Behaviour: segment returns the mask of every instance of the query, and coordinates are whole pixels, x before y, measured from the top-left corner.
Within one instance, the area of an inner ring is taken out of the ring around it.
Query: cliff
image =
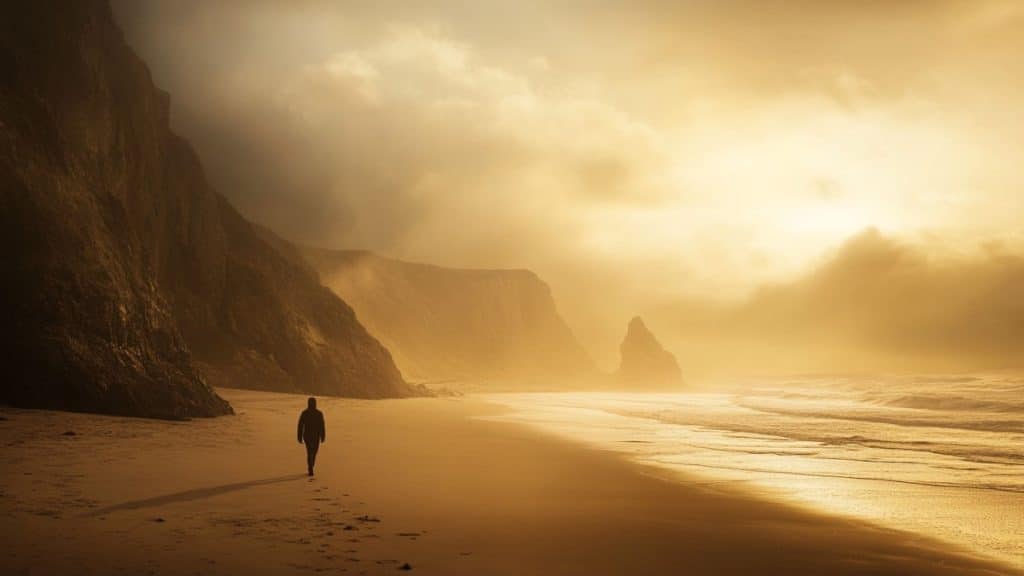
[[[595,371],[591,361],[559,314],[548,286],[531,272],[523,270],[474,270],[454,269],[388,259],[368,252],[307,249],[305,253],[308,260],[319,272],[323,282],[353,306],[362,322],[391,349],[404,374],[420,379],[572,379],[591,375]]]
[[[661,345],[639,317],[634,317],[628,325],[626,336],[620,346],[621,364],[616,376],[621,380],[649,384],[661,384],[681,382],[681,373],[676,358]]]
[[[207,384],[371,397],[411,394],[388,353],[356,320],[351,308],[321,285],[313,272],[278,251],[209,186],[192,146],[169,130],[169,96],[154,87],[147,68],[126,45],[105,1],[5,3],[0,11],[0,241],[9,277],[2,287],[13,342],[4,348],[7,376],[0,390],[0,399],[18,405],[173,418],[225,414],[231,409]]]

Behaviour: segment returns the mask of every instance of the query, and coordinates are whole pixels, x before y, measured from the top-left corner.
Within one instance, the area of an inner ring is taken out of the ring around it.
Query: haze
[[[693,323],[724,308],[749,311],[765,284],[799,285],[834,270],[864,238],[909,254],[908,280],[898,297],[884,294],[893,285],[882,281],[868,311],[927,292],[935,303],[915,311],[906,330],[840,327],[840,345],[969,357],[970,367],[1001,367],[1019,362],[1023,312],[1010,298],[992,303],[984,294],[1021,286],[1021,162],[1024,140],[1020,133],[1024,7],[1005,1],[870,2],[635,2],[614,7],[605,2],[427,3],[118,2],[113,6],[128,39],[153,70],[155,82],[173,94],[172,124],[196,145],[213,184],[247,216],[300,243],[324,247],[365,248],[393,257],[459,267],[530,268],[547,280],[576,335],[602,365],[611,365],[628,317],[643,312],[685,363],[702,356],[686,343],[748,333],[750,314],[715,333],[719,322]],[[809,327],[848,303],[827,297],[799,318]],[[877,259],[869,259],[840,285],[878,278]],[[763,339],[787,330],[777,326],[754,334]],[[955,316],[942,304],[952,297],[958,302]],[[969,278],[972,288],[947,293]]]
[[[1024,217],[1023,167],[1024,2],[949,0],[405,1],[273,0],[36,0],[0,3],[0,254],[8,280],[0,285],[10,337],[0,351],[0,564],[10,574],[451,574],[597,576],[658,574],[892,576],[1024,575]]]

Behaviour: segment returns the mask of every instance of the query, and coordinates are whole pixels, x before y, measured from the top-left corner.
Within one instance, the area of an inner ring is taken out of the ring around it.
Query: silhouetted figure
[[[316,399],[311,397],[308,401],[308,408],[301,413],[298,423],[297,435],[299,444],[305,443],[307,453],[308,475],[312,476],[319,444],[326,441],[326,431],[323,414],[316,407]]]

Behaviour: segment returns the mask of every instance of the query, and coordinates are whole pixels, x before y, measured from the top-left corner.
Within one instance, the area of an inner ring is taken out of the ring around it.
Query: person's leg
[[[307,457],[308,473],[311,477],[313,474],[313,470],[315,465],[315,461],[319,443],[317,442],[311,442],[307,441],[306,443],[307,453]]]

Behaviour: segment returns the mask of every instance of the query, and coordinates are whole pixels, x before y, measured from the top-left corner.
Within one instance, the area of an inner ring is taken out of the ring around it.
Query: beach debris
[[[380,522],[380,519],[376,517],[367,515],[363,515],[356,518],[356,519],[362,522]]]
[[[66,431],[61,435],[66,436],[75,436],[78,434],[74,431],[70,430]]]
[[[412,566],[408,563],[407,562],[402,564],[398,569],[404,571],[408,571],[412,570]]]
[[[153,519],[153,522],[159,523],[163,523],[167,521],[162,517],[157,517]]]

